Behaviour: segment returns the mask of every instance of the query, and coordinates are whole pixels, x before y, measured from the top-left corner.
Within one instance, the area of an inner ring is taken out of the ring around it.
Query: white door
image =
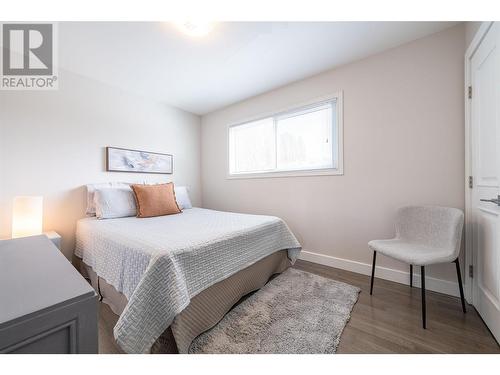
[[[472,57],[470,67],[472,88],[471,111],[471,164],[474,181],[474,185],[471,192],[473,252],[474,275],[473,282],[473,303],[495,337],[500,341],[500,206],[498,202],[500,198],[500,59],[500,26],[494,23]]]

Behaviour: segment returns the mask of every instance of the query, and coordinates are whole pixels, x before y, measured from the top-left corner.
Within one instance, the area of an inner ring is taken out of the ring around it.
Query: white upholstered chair
[[[458,258],[460,250],[464,216],[462,211],[454,208],[426,206],[411,206],[401,208],[398,212],[396,226],[396,237],[388,240],[373,240],[368,243],[369,248],[373,251],[373,260],[370,293],[372,295],[377,252],[403,262],[410,264],[410,287],[413,287],[413,266],[421,266],[422,318],[423,329],[426,329],[425,282],[425,266],[433,264],[455,262],[463,312],[466,312],[459,262]]]

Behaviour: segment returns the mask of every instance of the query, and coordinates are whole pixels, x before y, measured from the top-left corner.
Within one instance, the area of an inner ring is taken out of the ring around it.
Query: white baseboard
[[[299,259],[315,263],[345,270],[366,275],[371,275],[371,264],[364,263],[325,255],[303,250],[300,254]],[[426,289],[453,296],[460,296],[459,292],[458,283],[426,276]],[[403,284],[409,285],[409,272],[402,271],[384,267],[376,266],[375,277]],[[420,287],[421,280],[418,267],[414,267],[413,284],[416,287]]]

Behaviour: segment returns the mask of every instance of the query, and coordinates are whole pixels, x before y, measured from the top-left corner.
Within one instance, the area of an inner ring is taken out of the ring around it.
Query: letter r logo
[[[3,58],[3,75],[52,75],[53,71],[53,33],[52,24],[3,24],[2,34]]]

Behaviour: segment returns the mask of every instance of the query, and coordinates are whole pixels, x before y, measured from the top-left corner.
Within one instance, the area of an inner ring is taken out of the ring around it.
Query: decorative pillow
[[[181,210],[188,209],[192,208],[192,204],[189,197],[188,190],[186,186],[174,186],[175,198],[178,205]]]
[[[173,183],[165,183],[167,184],[147,185],[130,185],[134,192],[137,209],[137,217],[141,218],[168,215],[180,213],[181,211],[175,199],[174,187]]]
[[[106,188],[99,188],[95,190],[94,197],[96,216],[99,219],[107,219],[124,217],[135,216],[137,211],[134,194],[131,188],[127,186],[128,187]]]

